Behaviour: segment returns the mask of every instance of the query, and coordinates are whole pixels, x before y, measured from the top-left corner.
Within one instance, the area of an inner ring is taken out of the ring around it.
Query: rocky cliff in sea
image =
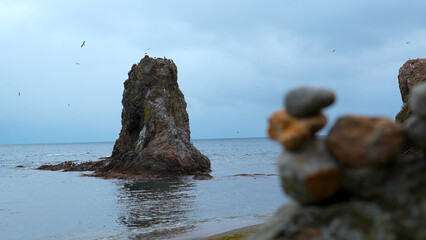
[[[285,110],[281,110],[271,115],[268,135],[283,146],[283,151],[277,160],[283,189],[293,200],[279,209],[249,240],[271,240],[275,239],[290,240],[344,240],[348,239],[393,240],[404,239],[417,240],[426,239],[426,230],[423,225],[426,221],[426,84],[426,62],[422,59],[408,60],[400,70],[399,79],[401,92],[405,107],[410,111],[398,116],[396,124],[388,118],[350,115],[340,117],[333,126],[325,138],[316,137],[315,133],[325,125],[326,117],[320,110],[334,101],[334,94],[326,90],[306,87],[293,90],[287,94],[285,101]],[[412,146],[409,150],[402,145],[408,142]],[[299,101],[300,96],[306,100]]]
[[[67,162],[56,165],[46,165],[39,168],[45,170],[86,171],[84,170],[94,171],[95,176],[111,178],[137,178],[147,176],[180,175],[191,175],[200,174],[209,177],[205,174],[210,172],[210,160],[194,147],[190,140],[189,118],[186,109],[186,103],[183,95],[179,88],[177,80],[177,67],[171,59],[161,58],[152,58],[146,55],[138,64],[134,64],[128,74],[128,78],[124,83],[124,89],[122,102],[123,106],[121,117],[122,128],[118,138],[115,143],[111,157],[101,161],[78,164]]]
[[[138,174],[146,172],[161,173],[188,174],[210,171],[210,161],[194,147],[190,140],[189,118],[186,109],[186,103],[183,95],[179,88],[177,80],[177,68],[172,60],[164,58],[152,58],[146,55],[138,64],[133,65],[128,75],[129,77],[124,83],[122,119],[122,127],[119,137],[115,143],[110,164],[102,170],[107,172],[132,173]]]

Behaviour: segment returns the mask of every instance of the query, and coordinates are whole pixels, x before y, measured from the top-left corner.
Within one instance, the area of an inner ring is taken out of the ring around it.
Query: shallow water
[[[32,170],[33,168],[45,164],[53,164],[69,160],[80,162],[93,160],[110,155],[114,143],[45,144],[41,145],[0,145],[0,239],[165,239],[169,238],[182,239],[194,239],[248,225],[259,223],[287,201],[279,186],[278,176],[233,176],[239,174],[276,174],[275,162],[280,149],[278,145],[265,138],[245,139],[195,140],[194,145],[212,161],[212,180],[202,181],[192,180],[190,176],[153,181],[136,182],[120,180],[107,180],[89,177],[82,177],[80,172],[57,172]],[[20,164],[27,168],[15,168]]]

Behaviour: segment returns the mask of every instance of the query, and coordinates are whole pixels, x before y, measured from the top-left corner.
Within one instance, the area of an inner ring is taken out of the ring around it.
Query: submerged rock
[[[310,87],[301,87],[290,91],[286,94],[285,101],[285,108],[289,114],[295,117],[304,117],[311,116],[319,114],[322,109],[330,105],[335,101],[335,97],[334,93],[328,90]]]
[[[387,162],[393,158],[399,151],[404,136],[402,128],[397,125],[388,119],[384,118],[375,118],[360,116],[350,116],[352,115],[339,118],[330,131],[327,137],[327,147],[345,168],[355,168],[365,166],[370,166]]]
[[[269,123],[268,132],[269,137],[277,141],[283,145],[286,149],[291,151],[296,150],[302,147],[305,143],[313,138],[317,132],[323,128],[327,124],[327,119],[325,115],[321,114],[316,115],[309,117],[299,118],[293,117],[284,110],[275,112],[269,119]]]
[[[152,58],[146,55],[139,63],[134,65],[128,74],[129,78],[124,83],[122,121],[122,127],[119,137],[115,143],[110,162],[106,167],[97,172],[114,172],[130,174],[158,173],[163,174],[191,174],[210,171],[210,160],[198,151],[190,141],[189,119],[186,110],[186,103],[183,95],[178,86],[177,79],[177,69],[172,60],[163,58]]]

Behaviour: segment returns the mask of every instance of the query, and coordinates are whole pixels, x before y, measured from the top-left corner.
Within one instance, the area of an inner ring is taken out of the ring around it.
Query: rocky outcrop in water
[[[361,116],[345,116],[340,118],[331,129],[325,139],[317,139],[313,133],[307,141],[301,141],[299,149],[288,148],[280,136],[291,129],[291,126],[282,124],[284,118],[276,118],[277,112],[270,118],[269,135],[283,145],[284,151],[279,157],[279,171],[283,189],[294,200],[279,209],[274,216],[261,226],[257,232],[248,239],[252,240],[293,239],[313,240],[376,239],[390,240],[407,239],[419,240],[426,239],[426,229],[422,226],[426,219],[426,156],[422,150],[426,151],[425,111],[426,101],[426,83],[422,84],[418,83],[410,86],[410,93],[407,101],[413,111],[402,127],[385,118]],[[408,151],[400,151],[405,136],[418,148]],[[293,120],[302,122],[307,120],[293,116]],[[292,138],[298,139],[297,133]],[[307,139],[304,135],[298,137]]]
[[[129,77],[124,83],[122,119],[122,128],[113,150],[110,163],[103,172],[141,174],[145,172],[158,173],[189,174],[210,171],[210,160],[198,151],[190,141],[189,119],[186,110],[186,103],[183,95],[178,86],[177,79],[177,69],[172,60],[164,58],[152,58],[146,56],[137,64],[133,65],[128,75]]]
[[[152,58],[146,55],[138,64],[134,64],[128,74],[128,78],[124,83],[122,119],[122,128],[118,138],[115,143],[111,157],[102,161],[78,164],[68,162],[57,165],[46,165],[38,168],[42,170],[56,170],[63,169],[67,171],[94,171],[95,176],[110,178],[120,178],[169,175],[190,175],[194,174],[203,175],[211,171],[210,166],[210,160],[196,149],[190,141],[189,119],[186,109],[186,102],[177,82],[177,68],[172,60],[164,58]]]

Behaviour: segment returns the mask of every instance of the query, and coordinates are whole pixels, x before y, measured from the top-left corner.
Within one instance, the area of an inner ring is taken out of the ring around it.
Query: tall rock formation
[[[128,74],[129,78],[124,83],[122,119],[122,128],[118,138],[115,143],[111,157],[103,158],[99,161],[78,163],[68,161],[54,165],[41,165],[38,170],[91,171],[95,171],[90,176],[109,178],[128,178],[135,179],[154,178],[169,175],[190,175],[194,174],[197,179],[210,179],[210,160],[194,147],[190,140],[189,118],[186,109],[186,103],[184,97],[178,86],[177,79],[177,68],[172,60],[164,58],[150,58],[147,54],[138,64],[134,64]]]
[[[128,74],[128,78],[124,83],[122,119],[122,128],[118,138],[115,143],[111,158],[108,164],[97,172],[98,175],[112,173],[133,174],[137,175],[146,173],[163,174],[191,174],[210,171],[210,160],[196,149],[190,141],[189,119],[186,110],[186,103],[183,95],[178,86],[177,79],[177,68],[172,60],[164,58],[152,58],[146,55],[138,64],[134,64]]]

